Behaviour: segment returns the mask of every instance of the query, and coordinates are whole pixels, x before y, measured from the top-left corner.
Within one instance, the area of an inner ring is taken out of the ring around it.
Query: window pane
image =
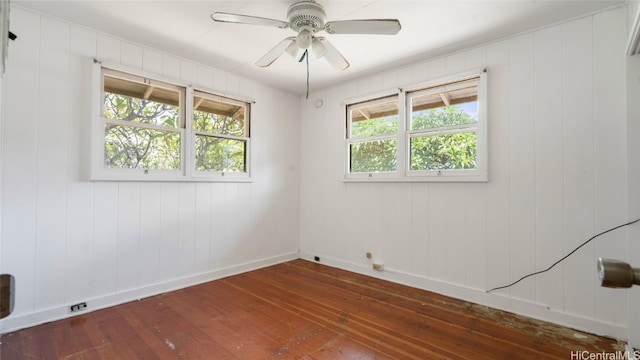
[[[468,132],[417,137],[412,137],[410,141],[410,170],[435,170],[458,169],[476,169],[476,159],[477,135],[475,131],[473,132]]]
[[[176,132],[163,131],[132,126],[126,126],[107,124],[105,127],[105,140],[104,163],[105,167],[118,168],[161,169],[173,170],[180,169],[180,153],[181,145],[180,134]]]
[[[245,106],[238,105],[210,99],[202,97],[194,96],[194,103],[193,125],[195,130],[205,132],[212,134],[229,135],[243,137],[247,135],[246,126],[246,115]]]
[[[349,107],[351,123],[351,138],[361,138],[380,135],[396,134],[399,128],[398,107],[397,100],[395,97],[389,101],[383,102],[378,101],[373,102],[369,105],[362,106],[362,104],[357,104]]]
[[[435,128],[467,124],[478,123],[478,110],[477,101],[470,101],[454,105],[444,106],[420,110],[420,107],[414,105],[412,109],[411,128],[414,130]]]
[[[350,145],[350,172],[384,172],[395,171],[397,161],[396,156],[397,144],[396,139],[381,140],[359,143]]]
[[[115,119],[134,122],[166,126],[174,128],[180,127],[180,117],[179,104],[180,92],[177,90],[161,88],[126,80],[104,76],[105,83],[103,107],[103,116],[108,119]]]
[[[198,135],[196,136],[195,147],[196,152],[195,157],[195,166],[197,171],[237,172],[246,172],[246,160],[245,156],[246,150],[246,141],[237,140]]]

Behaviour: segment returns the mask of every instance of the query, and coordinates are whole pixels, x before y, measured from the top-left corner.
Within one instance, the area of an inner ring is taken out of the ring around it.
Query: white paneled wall
[[[640,54],[627,58],[627,103],[628,117],[627,146],[628,160],[629,214],[630,218],[640,218],[640,158],[637,154],[640,154],[640,121],[640,101],[636,101],[640,98]],[[640,301],[640,287],[636,286],[628,291],[629,331],[629,344],[634,348],[640,348],[640,309],[637,305]],[[636,223],[629,229],[629,243],[628,250],[630,264],[635,267],[640,267],[640,224]],[[632,24],[640,15],[640,1],[634,0],[629,2],[628,23]]]
[[[527,274],[544,269],[596,233],[628,221],[626,83],[626,8],[618,8],[398,69],[314,93],[302,105],[301,205],[300,227],[302,257],[319,256],[324,263],[358,271],[595,332],[626,338],[627,321],[626,292],[598,287],[595,261],[599,256],[627,259],[627,229],[622,229],[595,240],[549,272],[523,281],[512,287],[487,294],[486,290],[507,284]],[[483,183],[342,183],[344,163],[344,100],[485,67],[488,71],[489,182]],[[386,266],[384,273],[373,272],[364,253],[369,252]],[[324,99],[324,107],[314,108],[315,99]]]
[[[11,13],[12,30],[19,35],[19,41],[11,42],[5,88],[5,116],[2,126],[2,222],[0,272],[16,276],[16,298],[14,314],[0,322],[0,333],[13,329],[66,316],[69,304],[87,301],[90,310],[298,257],[299,98],[205,65],[196,64],[103,34],[14,7]],[[255,99],[252,122],[253,183],[92,182],[86,181],[89,156],[88,132],[91,118],[91,61],[93,57],[178,80],[188,81],[226,94]]]

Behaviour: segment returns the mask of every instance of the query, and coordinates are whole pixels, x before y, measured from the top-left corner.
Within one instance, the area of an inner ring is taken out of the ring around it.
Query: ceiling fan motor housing
[[[323,29],[326,21],[326,13],[321,5],[313,1],[301,1],[295,3],[289,7],[287,14],[290,28],[297,32],[303,29],[307,29],[312,32],[312,34]]]

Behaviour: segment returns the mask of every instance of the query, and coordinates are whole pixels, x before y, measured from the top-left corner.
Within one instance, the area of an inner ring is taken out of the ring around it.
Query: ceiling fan
[[[274,19],[230,13],[216,12],[211,15],[212,20],[219,22],[259,25],[275,27],[284,29],[289,28],[297,32],[297,36],[292,36],[285,38],[256,62],[257,66],[266,67],[270,65],[285,52],[295,57],[301,49],[306,51],[310,48],[317,58],[324,57],[335,69],[344,70],[349,67],[349,63],[344,57],[325,37],[315,36],[319,31],[325,31],[330,34],[357,34],[396,35],[402,27],[397,19],[373,19],[326,21],[326,13],[323,6],[312,0],[302,0],[296,2],[289,7],[287,13],[288,22]]]

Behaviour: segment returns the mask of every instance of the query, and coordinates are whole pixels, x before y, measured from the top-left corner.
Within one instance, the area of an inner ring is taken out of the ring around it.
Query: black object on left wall
[[[15,40],[17,37],[17,35],[13,33],[10,30],[8,33],[8,38],[11,40]]]
[[[11,314],[14,308],[15,296],[15,279],[13,275],[7,274],[0,274],[0,319],[7,317]]]

